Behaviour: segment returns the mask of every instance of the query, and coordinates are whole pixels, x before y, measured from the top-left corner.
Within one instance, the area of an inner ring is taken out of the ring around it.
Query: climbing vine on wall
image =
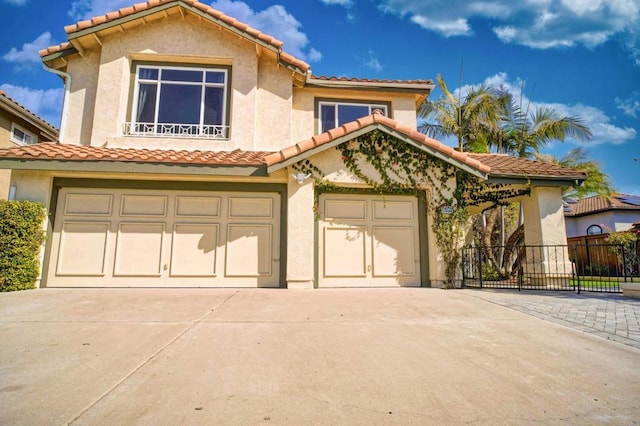
[[[453,286],[457,266],[460,261],[460,252],[459,248],[468,216],[467,207],[489,203],[493,206],[499,204],[506,204],[508,199],[528,194],[530,188],[515,188],[504,185],[489,184],[451,164],[403,141],[379,130],[375,130],[336,146],[346,169],[374,191],[382,194],[415,194],[419,191],[427,190],[431,192],[431,199],[428,205],[433,218],[432,228],[445,265],[446,286]],[[294,170],[311,176],[315,181],[315,193],[314,214],[319,217],[318,196],[324,192],[353,192],[353,188],[340,187],[327,180],[323,171],[307,159],[293,165]]]

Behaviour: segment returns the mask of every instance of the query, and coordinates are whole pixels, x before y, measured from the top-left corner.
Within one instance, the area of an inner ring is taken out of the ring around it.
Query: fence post
[[[580,275],[578,261],[578,255],[577,251],[578,247],[577,245],[573,247],[574,255],[574,259],[576,259],[576,263],[574,266],[575,270],[575,274],[577,281],[577,293],[580,294]]]
[[[477,249],[478,257],[479,278],[479,282],[481,290],[483,288],[483,284],[482,267],[482,252],[481,247],[480,245]]]
[[[627,281],[626,259],[625,245],[624,244],[620,244],[620,246],[622,253],[622,265],[624,282],[626,283]]]

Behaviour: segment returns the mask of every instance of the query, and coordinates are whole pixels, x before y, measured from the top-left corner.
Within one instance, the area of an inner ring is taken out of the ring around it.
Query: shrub
[[[45,239],[45,234],[42,225],[45,215],[45,208],[40,204],[28,201],[12,201],[0,200],[0,291],[5,292],[34,288],[35,282],[39,275],[39,253],[41,246]]]
[[[586,275],[597,276],[605,276],[609,274],[609,266],[604,264],[596,263],[592,263],[594,264],[587,265],[585,268],[585,273]]]

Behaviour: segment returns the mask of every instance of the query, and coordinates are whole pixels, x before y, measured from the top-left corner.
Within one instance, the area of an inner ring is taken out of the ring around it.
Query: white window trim
[[[165,65],[137,64],[135,70],[134,93],[130,117],[131,121],[124,123],[123,132],[125,136],[140,136],[186,138],[229,139],[229,127],[227,123],[229,80],[229,69],[221,67],[200,67]],[[200,86],[202,91],[199,124],[169,123],[159,123],[158,119],[160,99],[160,89],[157,90],[153,123],[138,123],[136,115],[138,102],[140,83],[156,83],[159,87],[162,83],[161,76],[162,70],[175,70],[202,71],[204,77],[206,72],[220,72],[224,74],[224,83],[193,82],[181,81],[175,83],[186,85]],[[204,125],[204,92],[207,87],[217,87],[223,89],[223,99],[221,125]],[[139,79],[139,68],[158,69],[158,80]],[[177,133],[163,132],[154,132],[160,126],[175,127],[179,129]],[[194,125],[200,130],[196,135],[190,131]],[[204,132],[205,128],[209,131]]]
[[[335,111],[335,115],[334,128],[338,126],[338,119],[339,119],[337,110],[338,106],[355,106],[362,107],[364,106],[369,107],[369,115],[375,109],[381,109],[384,113],[385,116],[389,117],[388,105],[384,104],[372,103],[365,101],[361,102],[347,101],[331,101],[326,100],[318,102],[318,125],[317,127],[320,132],[322,132],[322,106],[334,106]]]
[[[23,127],[15,123],[12,123],[11,131],[10,136],[10,140],[18,144],[23,145],[30,145],[38,143],[38,138],[34,133],[27,130]],[[22,140],[15,137],[14,132],[15,128],[22,132],[26,135],[30,137],[31,142],[26,142]]]

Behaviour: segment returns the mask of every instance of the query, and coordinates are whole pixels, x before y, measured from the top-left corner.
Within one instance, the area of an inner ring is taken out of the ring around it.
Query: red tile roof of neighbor
[[[153,164],[211,166],[272,166],[288,160],[295,161],[298,156],[306,158],[304,154],[313,154],[309,151],[321,150],[333,146],[329,143],[348,136],[354,132],[372,130],[380,128],[390,133],[406,137],[444,156],[455,159],[471,168],[490,175],[523,178],[537,177],[546,178],[557,178],[563,180],[584,179],[584,173],[552,164],[512,157],[506,155],[462,153],[431,138],[380,114],[373,114],[343,125],[276,152],[258,151],[202,151],[118,148],[53,143],[25,146],[0,150],[0,160],[35,161],[33,160],[134,162]]]
[[[52,141],[57,139],[59,135],[59,130],[44,119],[23,106],[11,97],[7,95],[5,91],[0,90],[0,101],[5,103],[5,108],[11,108],[16,113],[23,116],[22,118],[28,121],[33,120],[31,124],[35,125],[40,128],[40,130],[44,138]]]
[[[640,205],[627,202],[624,199],[636,199],[640,200],[640,197],[626,194],[613,194],[609,197],[605,196],[594,196],[565,203],[567,211],[564,213],[569,216],[578,216],[590,214],[598,212],[613,210],[640,210]]]

